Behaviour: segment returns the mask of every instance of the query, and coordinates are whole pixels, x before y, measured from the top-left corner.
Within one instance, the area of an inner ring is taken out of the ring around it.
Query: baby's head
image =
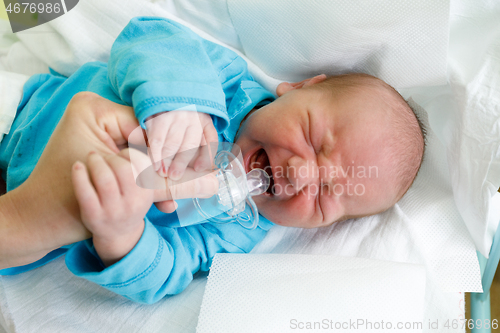
[[[328,77],[322,75],[297,83],[281,83],[277,89],[278,99],[250,114],[242,124],[236,142],[241,149],[247,171],[254,168],[262,168],[272,175],[272,188],[266,193],[254,198],[261,214],[275,223],[288,226],[309,228],[329,225],[338,221],[380,213],[394,205],[410,187],[421,165],[424,149],[424,130],[409,105],[391,86],[376,78],[362,73]]]

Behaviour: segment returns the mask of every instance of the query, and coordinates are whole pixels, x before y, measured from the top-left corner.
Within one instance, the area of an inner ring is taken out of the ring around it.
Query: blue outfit
[[[36,75],[30,78],[24,86],[23,96],[10,132],[0,144],[0,169],[10,191],[22,184],[32,172],[50,137],[72,97],[80,91],[91,91],[114,102],[132,106],[142,127],[147,117],[160,112],[177,109],[194,104],[197,110],[211,115],[220,140],[232,142],[242,119],[254,107],[267,104],[274,99],[273,95],[252,79],[244,60],[228,49],[203,39],[187,28],[175,22],[159,18],[134,18],[121,33],[113,45],[108,64],[97,62],[85,64],[68,79],[56,73]],[[29,265],[0,270],[0,275],[16,274],[42,265],[65,253],[67,266],[75,275],[85,278],[127,298],[144,303],[153,303],[165,296],[179,293],[188,285],[197,271],[207,271],[216,252],[249,252],[273,224],[261,216],[257,229],[248,230],[236,223],[223,224],[205,223],[181,227],[176,214],[163,214],[153,205],[145,217],[145,229],[137,245],[120,261],[106,268],[97,255],[90,239],[57,249],[38,261]]]

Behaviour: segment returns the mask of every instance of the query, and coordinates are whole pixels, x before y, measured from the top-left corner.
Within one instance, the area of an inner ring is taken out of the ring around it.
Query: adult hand
[[[39,161],[28,179],[16,189],[0,197],[0,268],[24,265],[36,261],[54,249],[89,238],[91,234],[81,222],[79,206],[75,196],[71,179],[72,166],[77,160],[84,161],[89,153],[93,151],[103,156],[114,155],[127,145],[127,137],[139,125],[132,108],[114,103],[90,92],[84,92],[74,96],[53,133]],[[171,200],[171,194],[161,191],[155,191],[155,201]],[[166,207],[173,207],[173,201],[167,201]],[[192,192],[197,190],[195,185]]]
[[[54,249],[89,238],[91,234],[81,222],[80,213],[71,182],[71,169],[74,162],[84,159],[92,150],[106,156],[120,152],[118,147],[125,145],[128,132],[132,131],[138,124],[131,108],[111,102],[93,93],[79,93],[72,98],[46,146],[35,168],[26,181],[17,188],[0,197],[0,268],[18,266],[36,261]]]

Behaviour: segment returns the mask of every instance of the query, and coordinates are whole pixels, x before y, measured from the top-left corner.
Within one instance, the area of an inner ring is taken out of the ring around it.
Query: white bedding
[[[370,258],[422,264],[426,267],[427,279],[425,319],[460,319],[464,314],[462,291],[480,291],[479,273],[473,240],[478,249],[487,254],[498,218],[492,211],[489,198],[500,185],[500,109],[500,45],[498,35],[500,23],[492,20],[500,11],[500,5],[492,1],[454,2],[451,6],[451,31],[448,64],[449,85],[438,87],[416,87],[402,90],[403,96],[412,98],[428,112],[431,127],[428,150],[423,168],[413,187],[397,205],[385,213],[373,217],[339,223],[328,228],[309,230],[275,227],[255,249],[255,253],[284,253],[329,254]],[[0,302],[4,325],[8,332],[55,331],[68,332],[87,331],[134,331],[141,322],[145,331],[194,332],[205,281],[202,276],[183,293],[150,307],[134,304],[71,275],[60,259],[39,269],[15,277],[0,277]],[[47,65],[69,76],[79,65],[92,60],[106,60],[112,42],[131,17],[137,15],[156,15],[190,22],[201,35],[244,51],[244,44],[239,38],[224,0],[210,1],[108,1],[84,0],[68,14],[40,28],[45,34],[25,32],[18,34],[20,40],[1,48],[0,61],[1,69],[29,74],[31,70],[47,69]],[[269,76],[251,61],[251,73],[265,85],[271,88],[281,81]]]

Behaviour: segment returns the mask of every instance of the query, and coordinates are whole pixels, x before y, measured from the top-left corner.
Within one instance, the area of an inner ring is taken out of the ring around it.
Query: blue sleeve
[[[246,62],[230,50],[201,38],[189,29],[175,22],[161,18],[149,17],[133,18],[118,37],[113,45],[108,65],[108,75],[110,84],[115,93],[128,105],[133,106],[137,117],[143,127],[146,118],[160,112],[174,110],[194,104],[198,112],[204,112],[212,115],[216,129],[220,132],[227,128],[229,121],[226,105],[235,93],[241,80],[253,80],[248,72]]]
[[[135,247],[122,259],[109,267],[105,268],[94,249],[90,239],[76,244],[66,253],[66,265],[72,273],[96,283],[109,290],[137,302],[150,304],[156,302],[167,295],[173,295],[183,291],[193,279],[193,275],[200,270],[208,272],[214,255],[221,252],[241,253],[248,252],[262,239],[271,224],[264,224],[265,231],[262,227],[251,230],[244,229],[238,223],[216,224],[205,223],[187,227],[173,228],[153,225],[146,217],[145,229],[141,238]]]

